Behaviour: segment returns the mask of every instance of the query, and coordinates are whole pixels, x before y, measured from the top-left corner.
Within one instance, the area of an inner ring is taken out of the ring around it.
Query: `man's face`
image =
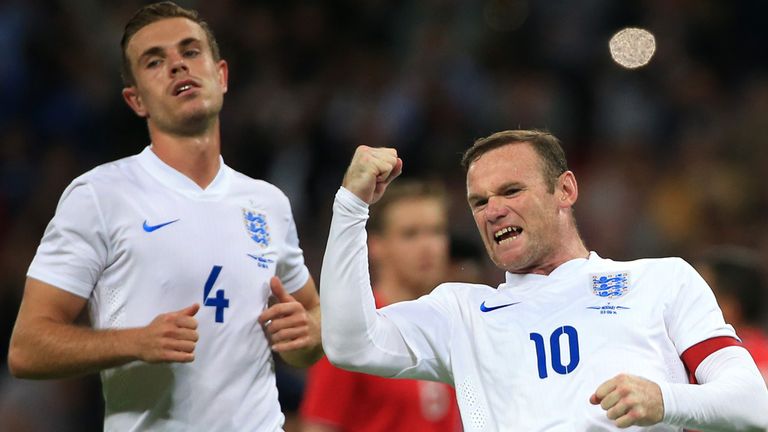
[[[217,118],[223,103],[223,95],[227,89],[227,64],[222,60],[214,61],[205,32],[198,24],[185,18],[168,18],[147,25],[134,34],[127,45],[126,50],[135,81],[134,85],[123,90],[125,100],[137,114],[148,119],[150,126],[166,132],[180,134],[193,134],[205,129],[209,123]]]
[[[413,291],[414,298],[427,293],[444,279],[448,264],[449,256],[449,237],[447,231],[447,219],[445,207],[437,198],[415,197],[401,200],[388,205],[383,221],[382,232],[371,235],[372,245],[372,259],[378,264],[395,273],[404,286],[410,287]]]
[[[480,234],[490,258],[500,268],[513,273],[527,273],[546,266],[556,253],[559,246],[558,240],[560,227],[558,217],[561,206],[558,202],[560,179],[555,188],[555,193],[550,192],[544,178],[542,161],[529,143],[512,143],[489,151],[471,164],[467,174],[468,202]]]

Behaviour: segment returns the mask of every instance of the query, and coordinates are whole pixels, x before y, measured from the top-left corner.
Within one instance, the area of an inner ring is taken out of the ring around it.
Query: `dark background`
[[[767,2],[761,1],[669,0],[622,1],[608,0],[440,0],[258,1],[219,0],[178,3],[198,9],[209,22],[230,65],[230,83],[222,118],[224,159],[232,168],[279,185],[291,199],[308,266],[317,280],[329,221],[330,203],[356,145],[396,146],[405,163],[405,176],[442,179],[453,195],[451,229],[454,239],[478,248],[479,240],[464,199],[464,176],[458,164],[459,155],[473,140],[504,128],[547,128],[562,139],[582,192],[575,212],[587,247],[613,259],[674,255],[689,259],[711,246],[725,244],[750,247],[768,259],[768,192],[763,179],[768,160]],[[0,0],[0,231],[0,363],[4,376],[7,344],[23,289],[25,272],[64,187],[77,175],[99,164],[139,152],[148,142],[145,125],[121,101],[119,71],[119,41],[124,23],[143,2],[5,0]],[[4,378],[0,380],[0,430],[100,430],[102,410],[97,378],[36,383]],[[634,70],[623,69],[612,61],[607,49],[610,36],[625,26],[643,27],[655,33],[658,49],[649,66]],[[497,284],[504,276],[483,259],[488,283]]]

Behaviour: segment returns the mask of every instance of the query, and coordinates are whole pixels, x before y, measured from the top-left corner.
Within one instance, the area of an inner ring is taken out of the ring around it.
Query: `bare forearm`
[[[18,324],[11,341],[9,355],[9,367],[14,376],[21,378],[36,379],[60,378],[86,374],[121,365],[137,359],[136,342],[141,329],[104,330],[96,330],[72,324],[64,324],[41,318],[25,324],[22,329]]]
[[[309,327],[315,329],[315,334],[309,338],[318,342],[305,348],[289,351],[279,352],[281,358],[287,363],[292,366],[302,368],[310,366],[319,360],[323,355],[323,350],[320,335],[320,305],[308,311],[309,319],[314,321],[315,325]]]

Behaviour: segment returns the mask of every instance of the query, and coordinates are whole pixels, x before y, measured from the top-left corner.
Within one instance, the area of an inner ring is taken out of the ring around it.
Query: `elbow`
[[[13,344],[10,345],[8,355],[8,369],[13,377],[25,379],[34,378],[34,374],[25,358],[24,350],[17,347]]]
[[[346,349],[338,344],[334,344],[331,338],[327,338],[323,337],[323,350],[330,363],[339,368],[353,371],[357,371],[361,365],[359,364],[359,360],[362,356],[349,355],[354,351],[350,349]]]
[[[330,363],[335,366],[342,369],[354,372],[371,373],[377,374],[372,371],[372,363],[364,351],[352,349],[338,349],[324,345],[325,354]]]
[[[13,377],[21,379],[41,379],[50,378],[41,367],[42,365],[37,360],[39,357],[33,347],[28,346],[19,342],[18,338],[12,336],[9,347],[7,361],[9,372]]]
[[[323,350],[328,361],[332,364],[337,367],[344,368],[344,364],[346,363],[346,360],[342,350],[337,349],[337,347],[328,340],[328,338],[324,337],[322,342]]]
[[[357,372],[361,372],[364,370],[363,366],[360,362],[356,362],[353,357],[349,356],[341,355],[329,355],[326,351],[326,356],[331,364],[338,368],[350,371]]]

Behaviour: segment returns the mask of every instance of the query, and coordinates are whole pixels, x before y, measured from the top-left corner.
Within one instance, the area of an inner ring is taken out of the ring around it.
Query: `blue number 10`
[[[550,339],[551,362],[552,368],[556,373],[563,375],[570,373],[577,367],[580,359],[579,355],[578,334],[576,329],[571,326],[564,326],[557,329],[551,334]],[[536,333],[531,333],[530,338],[535,344],[537,359],[538,373],[540,379],[547,378],[546,350],[543,335]],[[560,347],[560,337],[564,334],[568,336],[569,354],[570,358],[567,365],[563,365]]]

